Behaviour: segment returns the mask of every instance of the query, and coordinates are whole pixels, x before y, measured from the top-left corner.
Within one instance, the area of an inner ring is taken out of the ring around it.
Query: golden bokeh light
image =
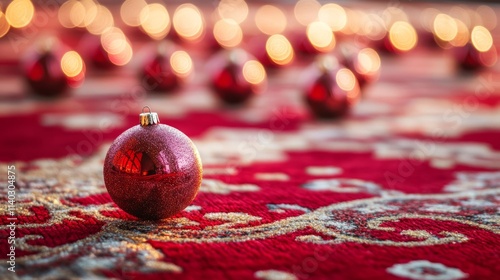
[[[124,51],[129,43],[125,35],[122,30],[116,27],[113,27],[108,29],[100,36],[101,44],[105,51],[110,54],[118,54]]]
[[[10,25],[14,28],[19,28],[26,27],[32,20],[35,12],[35,8],[30,0],[13,0],[7,7],[5,13],[6,19]]]
[[[378,73],[379,70],[381,66],[381,61],[380,57],[376,51],[370,48],[365,48],[361,50],[360,50],[357,55],[357,62],[355,65],[355,70],[360,73],[363,74],[367,74],[369,75],[373,74]]]
[[[470,37],[470,33],[468,28],[466,24],[460,20],[459,19],[455,19],[456,24],[457,28],[457,35],[450,42],[451,45],[457,47],[465,46],[469,41]]]
[[[291,44],[286,37],[280,34],[276,34],[269,37],[266,43],[266,51],[268,56],[272,61],[278,65],[286,65],[293,61],[294,55],[294,51]]]
[[[98,5],[96,15],[93,21],[89,23],[86,27],[86,28],[91,34],[98,35],[102,34],[105,30],[113,26],[114,25],[114,21],[113,16],[110,10],[104,6],[100,5]]]
[[[327,52],[331,50],[335,47],[336,40],[334,34],[332,30],[325,22],[316,21],[309,24],[306,31],[307,37],[312,46],[317,50],[323,52]]]
[[[80,25],[84,21],[85,17],[85,8],[81,2],[76,0],[69,0],[61,5],[58,11],[58,19],[61,25],[66,28],[73,28]]]
[[[350,70],[346,68],[342,68],[337,72],[336,77],[336,81],[339,87],[343,90],[348,91],[352,91],[357,85],[357,81],[354,75]]]
[[[122,4],[120,8],[120,14],[121,18],[126,25],[135,27],[141,25],[141,18],[140,16],[141,12],[147,5],[146,1],[142,0],[127,0],[122,3]]]
[[[77,26],[82,27],[86,27],[92,23],[96,18],[98,13],[98,7],[99,5],[93,0],[80,0],[79,2],[83,5],[84,9],[83,8],[84,20]],[[79,8],[78,10],[72,11],[72,15],[77,15],[75,14],[80,13],[80,9]]]
[[[255,15],[255,22],[258,28],[261,32],[265,34],[270,35],[281,33],[286,29],[287,23],[287,19],[284,13],[278,7],[270,5],[265,5],[260,7],[257,11]]]
[[[231,19],[238,23],[242,23],[248,16],[249,10],[247,3],[243,0],[221,0],[218,5],[217,11],[219,15],[222,19]]]
[[[333,31],[340,31],[346,26],[347,22],[347,15],[343,7],[333,3],[329,3],[322,6],[318,13],[318,19],[323,22],[327,23]]]
[[[297,21],[304,26],[308,25],[312,22],[316,20],[319,11],[321,7],[321,5],[318,1],[314,0],[299,0],[294,7],[294,14]]]
[[[163,39],[167,35],[170,30],[170,18],[166,7],[159,3],[154,3],[146,6],[141,10],[139,18],[141,29],[152,38],[158,40]]]
[[[173,71],[177,74],[182,77],[186,77],[190,75],[192,73],[193,69],[193,63],[191,58],[187,52],[179,50],[180,51],[176,51],[171,55],[170,60],[170,64]]]
[[[470,38],[472,44],[478,51],[482,52],[486,52],[490,50],[492,48],[493,44],[493,39],[491,33],[483,26],[475,26],[472,30]]]
[[[257,85],[258,85],[264,82],[266,78],[266,73],[265,69],[261,63],[255,60],[250,60],[246,62],[245,62],[243,66],[242,73],[245,80],[252,84]]]
[[[230,48],[238,46],[241,42],[243,37],[243,33],[241,28],[237,22],[231,19],[221,19],[215,23],[213,31],[213,35],[216,40],[221,46],[226,48]]]
[[[456,20],[450,16],[446,14],[440,13],[435,18],[433,24],[433,32],[436,37],[442,41],[448,42],[452,40],[456,37],[458,33],[458,29]]]
[[[133,51],[131,45],[127,43],[124,48],[121,52],[116,54],[112,54],[108,53],[108,57],[110,61],[114,64],[118,66],[122,66],[128,64],[132,58],[133,54]]]
[[[10,25],[2,11],[0,11],[0,38],[1,38],[7,34],[10,29]]]
[[[396,21],[391,27],[389,31],[389,39],[393,47],[400,51],[406,52],[412,50],[416,45],[418,41],[417,33],[413,26],[409,23],[404,21]]]
[[[344,8],[347,18],[347,22],[345,26],[341,31],[342,33],[347,34],[356,34],[365,35],[372,34],[372,32],[367,30],[376,30],[371,27],[372,23],[368,14],[362,11]],[[379,17],[382,23],[384,21]]]
[[[178,7],[174,13],[173,18],[173,26],[178,35],[182,38],[189,41],[195,41],[201,38],[203,34],[204,30],[204,21],[202,15],[196,6],[189,4],[183,4]]]
[[[385,25],[384,21],[379,15],[374,13],[369,13],[371,14],[367,14],[365,19],[358,31],[356,33],[360,35],[365,36],[371,40],[376,41],[381,40],[385,37],[387,33],[387,29]]]
[[[63,56],[61,60],[61,68],[64,74],[68,77],[73,78],[78,76],[81,75],[84,70],[84,63],[82,59],[78,53],[74,51],[67,51]]]

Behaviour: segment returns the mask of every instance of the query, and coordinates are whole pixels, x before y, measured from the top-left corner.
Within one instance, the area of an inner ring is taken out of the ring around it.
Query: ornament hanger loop
[[[148,106],[144,106],[142,109],[142,113],[138,116],[140,116],[140,125],[143,126],[147,126],[156,125],[160,122],[158,116],[159,115],[155,112],[152,112],[150,107]],[[146,107],[149,112],[145,112]]]

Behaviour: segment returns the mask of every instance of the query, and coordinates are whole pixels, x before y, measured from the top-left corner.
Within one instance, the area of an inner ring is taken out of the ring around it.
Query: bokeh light
[[[0,38],[1,38],[7,34],[10,29],[10,25],[6,18],[6,17],[2,11],[0,11]]]
[[[170,64],[173,71],[177,74],[182,77],[186,77],[190,75],[192,73],[193,69],[193,63],[191,58],[187,52],[179,50],[180,51],[176,51],[171,55],[170,60]]]
[[[128,64],[132,58],[133,56],[133,51],[131,45],[127,43],[121,52],[114,54],[108,53],[108,57],[110,61],[114,64],[118,66],[122,66]]]
[[[294,14],[297,21],[301,24],[305,26],[309,25],[312,22],[316,20],[319,11],[321,7],[321,5],[318,1],[314,0],[299,0],[294,7]]]
[[[291,44],[286,37],[280,34],[276,34],[269,37],[266,43],[266,51],[268,56],[275,64],[280,65],[286,65],[293,61],[294,55],[294,51]]]
[[[491,33],[483,26],[476,26],[472,29],[471,36],[471,41],[473,45],[478,51],[482,52],[486,52],[490,50],[492,48],[493,44],[493,39]]]
[[[396,21],[391,27],[389,31],[389,39],[393,47],[398,50],[404,52],[412,50],[416,46],[418,39],[416,31],[413,26],[409,23],[404,21]]]
[[[84,63],[81,57],[77,52],[73,51],[67,51],[63,56],[61,60],[61,68],[64,74],[68,77],[73,78],[78,76],[81,75],[84,70]]]
[[[158,40],[163,39],[167,35],[170,30],[170,18],[166,7],[159,3],[154,3],[146,6],[141,10],[139,19],[142,30],[152,38]]]
[[[30,0],[14,0],[8,5],[5,13],[6,19],[10,25],[14,28],[19,28],[26,27],[32,20],[35,12],[35,8]]]
[[[244,79],[250,83],[255,85],[259,85],[263,83],[265,81],[266,77],[266,73],[265,69],[261,63],[255,60],[250,60],[246,62],[245,62],[243,66],[242,72]]]
[[[335,37],[332,30],[325,22],[316,21],[309,24],[306,31],[307,37],[312,46],[317,50],[323,52],[327,52],[331,50],[335,47]]]
[[[98,5],[95,1],[91,0],[81,0],[80,2],[83,6],[84,8],[83,12],[84,16],[84,20],[77,26],[81,27],[86,27],[88,26],[96,19],[98,11]],[[81,12],[78,10],[74,10],[76,11],[72,11],[72,16],[76,15],[77,14]]]
[[[216,40],[221,46],[226,48],[230,48],[238,46],[241,42],[243,37],[243,33],[241,28],[237,22],[231,19],[221,19],[215,23],[213,31],[213,35]]]
[[[196,41],[202,37],[204,30],[204,21],[202,15],[196,6],[189,4],[183,4],[178,7],[174,13],[173,18],[173,26],[178,35],[182,38],[189,41]]]
[[[340,31],[346,26],[347,22],[347,15],[343,7],[333,3],[329,3],[322,6],[318,13],[318,18],[319,20],[328,24],[333,31]]]
[[[458,29],[456,20],[450,16],[446,14],[440,13],[435,17],[433,25],[433,32],[436,37],[442,41],[447,42],[451,41],[452,40],[456,37],[458,33]]]
[[[352,91],[357,85],[357,81],[354,75],[350,70],[346,68],[342,68],[337,72],[336,77],[336,81],[339,87],[343,90],[348,91]]]
[[[219,15],[222,19],[231,19],[238,23],[242,23],[248,16],[249,10],[247,3],[243,0],[221,0],[218,5],[217,11]]]
[[[112,27],[107,29],[100,37],[102,48],[109,54],[119,54],[124,51],[129,43],[125,35],[122,30],[116,27]]]
[[[287,19],[284,13],[278,7],[270,5],[265,5],[260,7],[257,11],[255,15],[255,22],[258,28],[261,32],[265,34],[270,35],[281,33],[286,29],[287,23]]]
[[[458,19],[455,19],[456,24],[457,28],[457,33],[455,37],[450,42],[451,45],[457,47],[465,46],[469,41],[470,37],[470,33],[468,28],[465,23]]]
[[[98,35],[102,34],[105,30],[113,26],[114,25],[114,21],[113,16],[110,10],[104,6],[100,5],[98,5],[96,15],[93,21],[89,23],[86,27],[86,28],[91,34]]]
[[[381,61],[380,57],[376,51],[370,48],[365,48],[361,50],[360,50],[357,55],[357,62],[355,65],[355,70],[360,73],[362,74],[371,75],[378,73],[379,70],[381,66]]]
[[[127,0],[122,3],[122,4],[120,8],[120,14],[121,18],[126,25],[135,27],[141,25],[141,16],[140,16],[142,11],[147,5],[146,1],[142,0]]]

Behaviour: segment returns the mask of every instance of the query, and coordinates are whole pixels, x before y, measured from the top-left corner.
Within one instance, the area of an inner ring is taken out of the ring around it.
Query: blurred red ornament
[[[475,47],[469,43],[462,47],[458,47],[453,50],[458,66],[465,70],[471,71],[493,66],[497,61],[497,52],[495,47],[493,44],[487,51],[480,51]]]
[[[202,165],[197,149],[189,138],[179,130],[164,124],[159,124],[158,114],[152,112],[140,114],[140,124],[125,131],[113,142],[106,155],[103,172],[105,184],[110,196],[117,205],[126,212],[141,219],[154,220],[166,218],[180,212],[193,201],[201,184],[202,176]]]
[[[193,71],[193,63],[188,53],[182,50],[178,50],[176,46],[170,43],[163,42],[158,45],[156,53],[150,60],[146,62],[140,73],[140,78],[143,79],[142,83],[148,91],[160,91],[171,92],[184,83]]]
[[[239,104],[246,101],[261,90],[265,84],[266,80],[266,72],[262,64],[249,55],[248,53],[240,49],[235,49],[228,52],[224,52],[216,57],[213,64],[215,70],[212,80],[212,85],[216,94],[223,102],[230,104]]]
[[[26,76],[27,83],[35,94],[46,97],[54,97],[64,95],[70,86],[76,86],[80,85],[84,78],[85,74],[85,66],[79,54],[73,51],[69,51],[66,47],[53,38],[45,38],[39,41],[34,51],[30,51],[24,60],[23,67]]]
[[[348,69],[339,64],[336,58],[329,56],[319,58],[319,68],[317,66],[314,80],[308,88],[306,92],[305,99],[311,110],[317,117],[324,118],[334,118],[346,115],[359,98],[360,92],[359,86],[354,74]]]

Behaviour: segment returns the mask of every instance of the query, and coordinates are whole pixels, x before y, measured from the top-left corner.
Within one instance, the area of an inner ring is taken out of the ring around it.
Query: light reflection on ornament
[[[61,63],[61,68],[65,75],[71,78],[77,77],[77,76],[81,75],[84,70],[84,63],[82,59],[78,53],[74,51],[68,51],[62,56]]]
[[[265,69],[261,63],[255,60],[250,60],[246,62],[245,62],[242,69],[242,73],[245,80],[252,84],[257,85],[261,84],[265,81],[266,77],[266,73]]]
[[[261,32],[265,34],[270,35],[281,33],[286,29],[287,23],[287,19],[284,13],[278,7],[270,5],[265,5],[260,7],[257,11],[255,15],[255,22],[258,28]]]
[[[204,21],[202,15],[196,6],[192,4],[188,3],[179,6],[174,13],[172,21],[175,30],[180,37],[188,41],[195,41],[199,40],[202,36],[204,32]]]
[[[266,50],[267,54],[271,61],[278,65],[286,65],[293,61],[294,55],[294,51],[291,44],[286,37],[280,34],[276,34],[269,37],[266,43]]]
[[[184,51],[179,50],[174,52],[173,52],[170,58],[170,64],[173,71],[181,77],[185,78],[186,77],[187,77],[192,73],[193,69],[193,63],[191,58],[188,53]]]
[[[377,52],[370,48],[361,49],[357,55],[357,62],[354,66],[356,71],[364,75],[372,75],[378,73],[380,69],[381,65],[381,60]]]

